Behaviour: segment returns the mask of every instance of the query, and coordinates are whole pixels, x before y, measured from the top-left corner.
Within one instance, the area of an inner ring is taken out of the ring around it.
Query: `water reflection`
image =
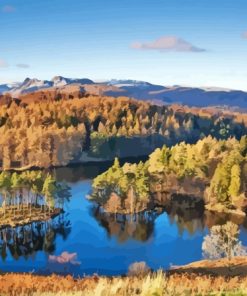
[[[109,237],[116,237],[119,243],[123,243],[128,240],[132,239],[143,242],[147,241],[153,234],[154,230],[154,224],[155,220],[159,214],[157,211],[152,211],[140,213],[134,215],[130,215],[114,214],[106,213],[102,208],[98,207],[94,207],[92,210],[93,217],[98,221],[99,225],[103,227],[106,230]]]
[[[204,203],[202,199],[188,196],[180,194],[173,194],[171,200],[165,206],[165,210],[168,215],[171,224],[177,224],[178,232],[180,236],[186,231],[191,235],[198,231],[202,233],[205,227],[204,214]]]
[[[112,166],[114,160],[110,160],[108,161],[103,161],[99,163],[97,162],[93,162],[85,164],[77,164],[66,167],[61,167],[56,169],[55,171],[56,177],[57,182],[65,180],[67,182],[71,183],[75,183],[82,180],[88,179],[92,179],[104,172],[110,167]],[[144,157],[130,157],[119,160],[122,166],[125,162],[134,163],[141,161],[145,161],[147,160],[147,156],[142,156]]]
[[[205,211],[203,207],[199,207],[194,209],[184,209],[170,206],[166,207],[166,211],[170,220],[172,224],[176,223],[179,233],[181,236],[184,232],[188,232],[192,237],[197,231],[203,233],[206,228],[210,229],[211,228],[216,225],[222,225],[229,221],[233,222],[234,224],[241,225],[245,228],[247,228],[247,221],[246,217],[231,214],[227,213],[222,213],[207,211]]]
[[[215,225],[222,225],[229,221],[239,225],[242,225],[247,228],[247,219],[243,217],[224,213],[219,213],[204,211],[203,207],[192,208],[190,209],[168,205],[164,208],[159,208],[154,211],[150,211],[136,214],[134,215],[110,214],[105,212],[102,208],[93,206],[92,211],[92,216],[98,221],[99,225],[105,229],[109,238],[116,237],[119,243],[123,243],[130,239],[133,239],[139,241],[144,242],[153,237],[155,221],[159,215],[163,214],[168,216],[170,223],[176,225],[178,232],[178,236],[182,236],[184,233],[188,233],[191,237],[196,233],[204,233],[205,229],[210,228]]]
[[[204,211],[204,207],[195,206],[195,204],[183,202],[184,198],[177,196],[171,204],[167,203],[162,209],[131,216],[107,214],[86,199],[86,195],[91,191],[91,176],[96,175],[105,168],[90,165],[73,168],[62,168],[54,171],[54,178],[59,182],[63,180],[70,184],[72,197],[66,204],[64,209],[67,216],[58,216],[53,221],[33,223],[28,225],[12,229],[6,228],[0,231],[0,255],[5,262],[1,262],[1,270],[7,271],[28,272],[34,271],[40,274],[47,273],[69,273],[75,275],[92,274],[96,272],[105,275],[114,275],[126,273],[128,265],[136,261],[147,261],[150,267],[155,270],[161,267],[168,268],[171,263],[179,265],[202,259],[202,253],[201,248],[204,236],[213,225],[222,224],[230,220],[238,224],[242,224],[241,231],[241,239],[244,245],[247,245],[247,234],[243,228],[247,229],[247,220],[241,217]],[[62,194],[67,195],[66,191]]]
[[[56,219],[43,222],[36,222],[26,225],[13,228],[9,227],[0,230],[0,254],[3,261],[7,258],[8,252],[14,259],[18,260],[22,256],[26,259],[32,256],[34,256],[37,251],[43,251],[49,254],[55,251],[56,247],[55,242],[57,236],[60,235],[65,240],[66,240],[71,230],[71,226],[70,222],[64,214],[63,214],[56,218]]]

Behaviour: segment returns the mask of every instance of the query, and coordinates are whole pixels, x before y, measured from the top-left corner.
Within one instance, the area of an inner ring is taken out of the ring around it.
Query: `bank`
[[[30,274],[12,273],[0,274],[0,291],[1,295],[16,295],[20,296],[25,295],[76,295],[102,296],[104,295],[111,296],[140,295],[138,296],[151,295],[215,295],[247,295],[247,257],[235,257],[231,263],[231,270],[235,272],[229,271],[229,265],[226,259],[214,261],[199,261],[167,271],[151,272],[145,275],[106,277],[95,275],[90,277],[78,278],[74,278],[70,275],[64,276],[55,275],[45,276],[41,276]],[[219,272],[215,273],[216,269]]]

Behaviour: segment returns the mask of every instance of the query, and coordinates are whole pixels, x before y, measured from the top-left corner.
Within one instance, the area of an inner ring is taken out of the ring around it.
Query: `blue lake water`
[[[37,223],[16,229],[6,229],[1,231],[0,244],[0,270],[12,272],[32,272],[41,274],[58,273],[68,273],[78,276],[93,274],[115,275],[126,273],[130,264],[137,261],[145,261],[152,269],[167,268],[172,264],[179,265],[202,259],[202,246],[203,238],[208,232],[208,226],[217,223],[223,223],[226,218],[212,214],[190,212],[180,213],[155,213],[144,216],[133,217],[109,216],[97,210],[86,198],[91,189],[92,176],[103,169],[93,167],[78,169],[63,169],[57,170],[57,178],[66,180],[71,188],[72,198],[66,205],[64,214],[47,223]],[[247,221],[242,221],[240,237],[243,244],[247,246]]]

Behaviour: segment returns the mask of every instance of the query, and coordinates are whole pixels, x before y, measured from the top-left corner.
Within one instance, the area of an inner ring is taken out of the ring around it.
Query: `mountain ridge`
[[[166,86],[153,84],[145,81],[126,79],[113,79],[100,82],[94,82],[93,80],[86,78],[68,78],[61,76],[56,76],[49,80],[40,80],[36,78],[27,78],[22,82],[11,85],[9,84],[4,84],[0,85],[0,93],[4,94],[8,93],[12,96],[17,98],[21,95],[30,93],[50,88],[61,89],[66,86],[75,85],[86,90],[90,94],[95,94],[116,97],[122,96],[131,97],[136,99],[147,100],[164,104],[180,104],[197,107],[216,106],[226,106],[247,109],[247,92],[239,90],[234,90],[215,87],[188,87],[176,85],[172,86]]]

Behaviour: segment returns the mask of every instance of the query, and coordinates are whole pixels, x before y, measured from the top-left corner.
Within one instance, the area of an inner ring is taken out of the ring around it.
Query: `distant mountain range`
[[[247,92],[242,91],[218,88],[199,88],[175,86],[167,86],[157,85],[142,81],[130,80],[113,80],[101,82],[95,82],[87,78],[77,79],[66,78],[61,76],[57,76],[50,80],[43,80],[26,78],[23,82],[12,84],[4,84],[0,85],[0,94],[8,93],[17,98],[21,95],[34,92],[40,90],[52,88],[58,89],[70,86],[78,87],[85,90],[88,93],[97,94],[116,97],[121,96],[125,96],[138,99],[149,100],[160,103],[171,104],[175,103],[180,104],[199,107],[214,106],[226,106],[247,109]]]

